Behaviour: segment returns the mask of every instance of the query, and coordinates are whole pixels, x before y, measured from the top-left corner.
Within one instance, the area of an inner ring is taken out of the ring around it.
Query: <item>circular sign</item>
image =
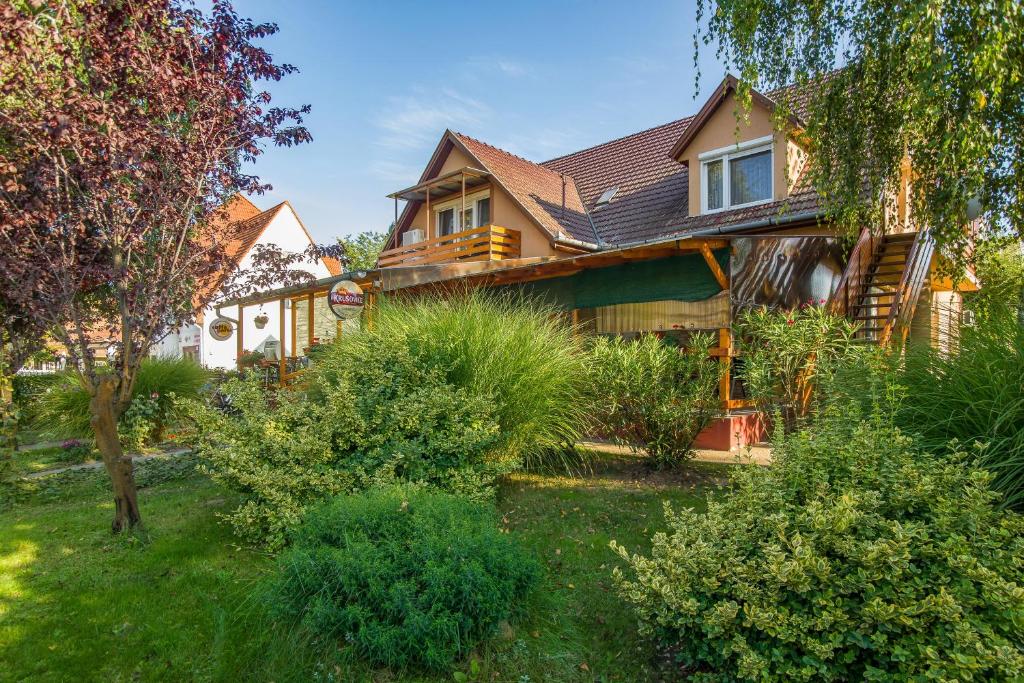
[[[344,320],[359,317],[364,306],[364,293],[357,283],[347,280],[343,280],[334,284],[328,293],[328,304],[333,313],[340,319]]]
[[[217,341],[224,341],[230,338],[233,333],[234,325],[232,321],[224,317],[219,316],[213,319],[208,326],[209,332],[212,338]]]

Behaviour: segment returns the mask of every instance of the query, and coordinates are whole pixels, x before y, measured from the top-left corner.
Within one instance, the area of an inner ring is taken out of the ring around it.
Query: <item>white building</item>
[[[274,245],[286,252],[302,252],[314,241],[289,202],[285,201],[263,212],[244,196],[237,195],[226,204],[228,238],[227,253],[243,272],[252,265],[252,252],[257,245]],[[153,347],[153,355],[178,358],[183,357],[193,358],[208,368],[232,369],[236,367],[237,345],[237,328],[227,340],[218,341],[210,334],[209,323],[217,317],[216,306],[224,298],[220,289],[231,273],[225,272],[216,287],[217,291],[201,311],[197,313],[196,323],[169,333]],[[243,321],[244,351],[263,350],[266,341],[279,342],[279,308],[275,306],[246,309]],[[319,278],[340,274],[341,267],[337,260],[326,258],[316,263],[297,266]],[[261,328],[256,325],[261,314],[267,317]],[[290,322],[286,321],[287,334],[290,334]],[[224,311],[225,315],[232,316],[233,311]]]

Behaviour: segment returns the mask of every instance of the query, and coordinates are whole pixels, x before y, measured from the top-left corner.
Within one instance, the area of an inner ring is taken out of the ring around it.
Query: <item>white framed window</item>
[[[760,204],[772,201],[774,197],[774,185],[773,140],[772,135],[700,154],[701,192],[701,213],[710,213]]]
[[[464,213],[462,209],[462,199],[441,203],[434,210],[438,236],[443,236],[488,225],[491,221],[490,200],[489,194],[466,197]]]

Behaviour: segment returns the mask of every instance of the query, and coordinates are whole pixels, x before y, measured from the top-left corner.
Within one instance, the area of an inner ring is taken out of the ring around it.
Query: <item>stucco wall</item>
[[[237,331],[226,341],[216,341],[211,337],[208,325],[217,316],[215,304],[219,297],[201,312],[199,330],[186,329],[173,331],[154,348],[154,354],[172,357],[181,357],[183,347],[195,344],[194,339],[198,335],[201,362],[205,367],[227,369],[236,368]],[[286,251],[297,252],[304,250],[309,244],[309,239],[291,208],[286,204],[277,213],[256,244],[273,244]],[[254,350],[270,337],[280,339],[279,318],[279,305],[275,303],[261,306],[246,307],[243,312],[243,350]],[[327,277],[330,273],[321,261],[314,264],[306,264],[301,267],[318,278]],[[262,329],[256,328],[255,317],[264,312],[270,318]],[[243,258],[240,264],[242,270],[253,267],[251,252]],[[286,343],[290,349],[291,329],[290,318],[286,312]],[[234,306],[223,310],[224,315],[230,318],[237,318],[238,308]],[[304,343],[300,335],[300,347]]]
[[[519,231],[521,238],[521,257],[550,256],[556,254],[544,232],[525,214],[508,194],[494,183],[487,188],[467,193],[467,206],[471,195],[478,195],[482,192],[489,192],[491,197],[491,224]],[[453,148],[437,175],[442,175],[469,166],[480,166],[457,148]],[[427,208],[423,203],[416,213],[411,223],[411,227],[423,230],[428,237],[435,237],[437,227],[432,217],[429,232]],[[461,203],[461,196],[457,194],[449,197],[432,197],[430,207],[431,214],[437,207],[454,198]],[[401,237],[397,243],[401,244]]]
[[[701,153],[732,146],[743,142],[774,135],[773,174],[774,199],[779,200],[784,199],[790,194],[787,182],[787,164],[795,170],[801,168],[803,162],[797,156],[798,147],[792,144],[784,134],[776,133],[770,112],[763,106],[754,102],[747,116],[737,121],[736,114],[739,104],[731,92],[708,120],[680,156],[688,165],[689,175],[689,215],[698,215],[701,210],[701,169],[699,157]]]

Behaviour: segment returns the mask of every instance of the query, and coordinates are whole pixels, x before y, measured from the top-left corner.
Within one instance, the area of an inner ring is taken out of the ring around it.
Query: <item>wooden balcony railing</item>
[[[519,257],[521,252],[521,237],[519,231],[492,225],[488,225],[443,236],[434,237],[412,244],[384,251],[379,256],[378,267],[434,264],[438,263],[468,261],[499,260]]]

